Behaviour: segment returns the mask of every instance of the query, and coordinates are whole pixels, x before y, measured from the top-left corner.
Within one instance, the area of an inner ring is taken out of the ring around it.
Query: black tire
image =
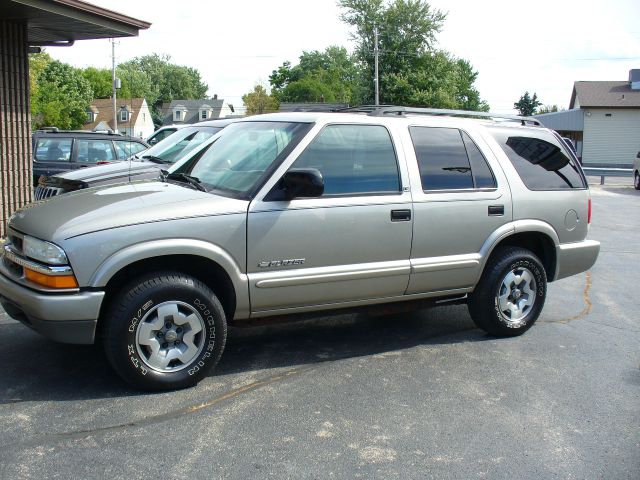
[[[634,174],[634,187],[636,190],[640,190],[640,175],[638,171],[637,170]]]
[[[104,319],[104,347],[108,358],[114,369],[123,379],[136,388],[153,391],[179,389],[195,385],[216,365],[223,351],[226,339],[227,325],[224,310],[214,293],[203,283],[189,276],[174,272],[162,272],[144,276],[130,282],[114,298]],[[174,358],[166,365],[161,364],[170,358]]]
[[[469,297],[468,308],[474,323],[489,334],[497,336],[517,336],[528,330],[535,322],[542,310],[546,296],[547,286],[546,272],[537,256],[527,249],[516,247],[504,246],[495,250],[489,260],[479,282],[474,291]],[[521,309],[515,310],[520,313],[511,318],[514,312],[504,307],[508,305],[514,308],[524,305]],[[509,282],[508,279],[519,279],[520,283]],[[531,277],[532,281],[524,280]],[[531,301],[532,305],[526,305]]]

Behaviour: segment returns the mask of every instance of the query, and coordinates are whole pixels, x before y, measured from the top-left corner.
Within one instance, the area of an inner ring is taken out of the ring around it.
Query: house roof
[[[0,5],[0,18],[24,22],[27,26],[27,41],[29,45],[71,45],[74,41],[88,39],[134,36],[138,35],[139,30],[149,28],[151,24],[145,21],[137,19],[79,0],[1,0]]]
[[[89,109],[95,113],[97,112],[94,122],[86,123],[84,127],[92,130],[98,126],[101,122],[108,125],[111,130],[114,130],[113,119],[113,99],[94,99],[91,103]],[[130,112],[129,121],[125,122],[120,121],[120,117],[118,117],[118,126],[124,126],[128,127],[136,124],[139,115],[145,100],[144,98],[135,98],[131,99],[116,99],[116,112],[119,112],[123,106]]]
[[[173,110],[176,109],[186,110],[184,121],[180,123],[188,124],[198,122],[200,119],[200,109],[210,108],[212,111],[211,119],[215,119],[219,117],[224,104],[224,99],[213,99],[188,100],[182,99],[174,100],[169,103],[163,103],[161,108],[163,113],[164,120],[162,125],[167,125],[173,123]]]
[[[594,108],[598,107],[605,108],[640,108],[640,90],[632,90],[628,81],[576,81],[574,85],[569,108],[573,110],[577,98],[580,108]]]

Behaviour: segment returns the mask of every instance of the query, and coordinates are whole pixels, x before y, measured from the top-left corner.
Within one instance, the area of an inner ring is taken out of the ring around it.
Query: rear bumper
[[[556,247],[556,271],[553,280],[565,278],[588,270],[595,264],[600,250],[600,243],[593,240],[585,240],[580,242],[561,244]]]
[[[17,284],[0,273],[0,304],[10,316],[51,339],[62,343],[89,344],[94,343],[95,331],[101,305],[105,292],[78,292],[67,294],[41,294]]]

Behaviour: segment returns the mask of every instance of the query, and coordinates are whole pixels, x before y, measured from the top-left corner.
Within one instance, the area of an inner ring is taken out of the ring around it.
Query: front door
[[[290,168],[316,168],[323,174],[325,187],[324,194],[319,198],[284,201],[265,201],[264,197],[253,202],[249,210],[248,225],[248,266],[252,312],[257,315],[325,308],[329,306],[345,306],[374,299],[404,295],[409,279],[409,258],[412,234],[412,205],[404,163],[398,161],[391,135],[383,125],[345,124],[330,124],[323,128],[292,164]]]

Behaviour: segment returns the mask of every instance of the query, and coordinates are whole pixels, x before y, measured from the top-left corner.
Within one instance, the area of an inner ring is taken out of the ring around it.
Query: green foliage
[[[536,113],[539,114],[551,113],[556,112],[563,111],[564,109],[560,107],[556,104],[552,105],[544,105],[539,108]]]
[[[285,62],[278,69],[273,71],[269,78],[273,94],[280,102],[326,102],[357,103],[360,98],[360,70],[354,58],[349,55],[344,47],[330,46],[323,52],[317,51],[305,52],[300,56],[298,65],[292,67],[290,62]]]
[[[49,64],[52,60],[51,56],[45,52],[40,53],[32,54],[29,55],[29,71],[30,87],[31,97],[37,96],[39,86],[37,80],[39,76]],[[33,110],[32,113],[33,116]]]
[[[278,110],[279,104],[278,100],[267,92],[264,86],[260,85],[256,85],[253,90],[242,97],[243,102],[246,107],[246,115],[253,115],[274,112]]]
[[[520,97],[519,101],[514,103],[514,109],[518,110],[520,115],[525,116],[530,116],[535,114],[538,107],[543,104],[537,99],[537,95],[534,91],[533,97],[530,96],[527,90],[524,95]]]
[[[93,93],[90,84],[83,76],[80,71],[59,61],[51,60],[39,74],[36,80],[37,86],[35,94],[32,92],[31,102],[34,127],[53,126],[64,129],[73,129],[82,127],[86,119],[88,107],[92,99]]]
[[[101,69],[94,67],[88,67],[81,70],[82,75],[89,83],[93,92],[93,98],[100,99],[110,98],[112,94],[112,72],[108,69]]]
[[[490,107],[481,98],[474,84],[478,74],[467,60],[455,58],[446,51],[435,50],[436,35],[441,29],[447,15],[433,8],[425,0],[394,0],[387,2],[380,0],[339,0],[338,5],[344,9],[340,19],[353,27],[352,38],[356,44],[355,56],[361,68],[361,78],[362,96],[365,103],[374,103],[374,84],[369,79],[374,78],[374,25],[378,28],[380,100],[381,104],[390,104],[487,111]]]
[[[122,88],[119,92],[120,98],[128,98],[145,97],[151,109],[155,124],[163,123],[161,109],[163,103],[168,103],[175,99],[205,99],[208,87],[202,80],[199,72],[194,68],[172,64],[168,55],[152,54],[132,59],[117,66],[117,76],[122,80]]]

